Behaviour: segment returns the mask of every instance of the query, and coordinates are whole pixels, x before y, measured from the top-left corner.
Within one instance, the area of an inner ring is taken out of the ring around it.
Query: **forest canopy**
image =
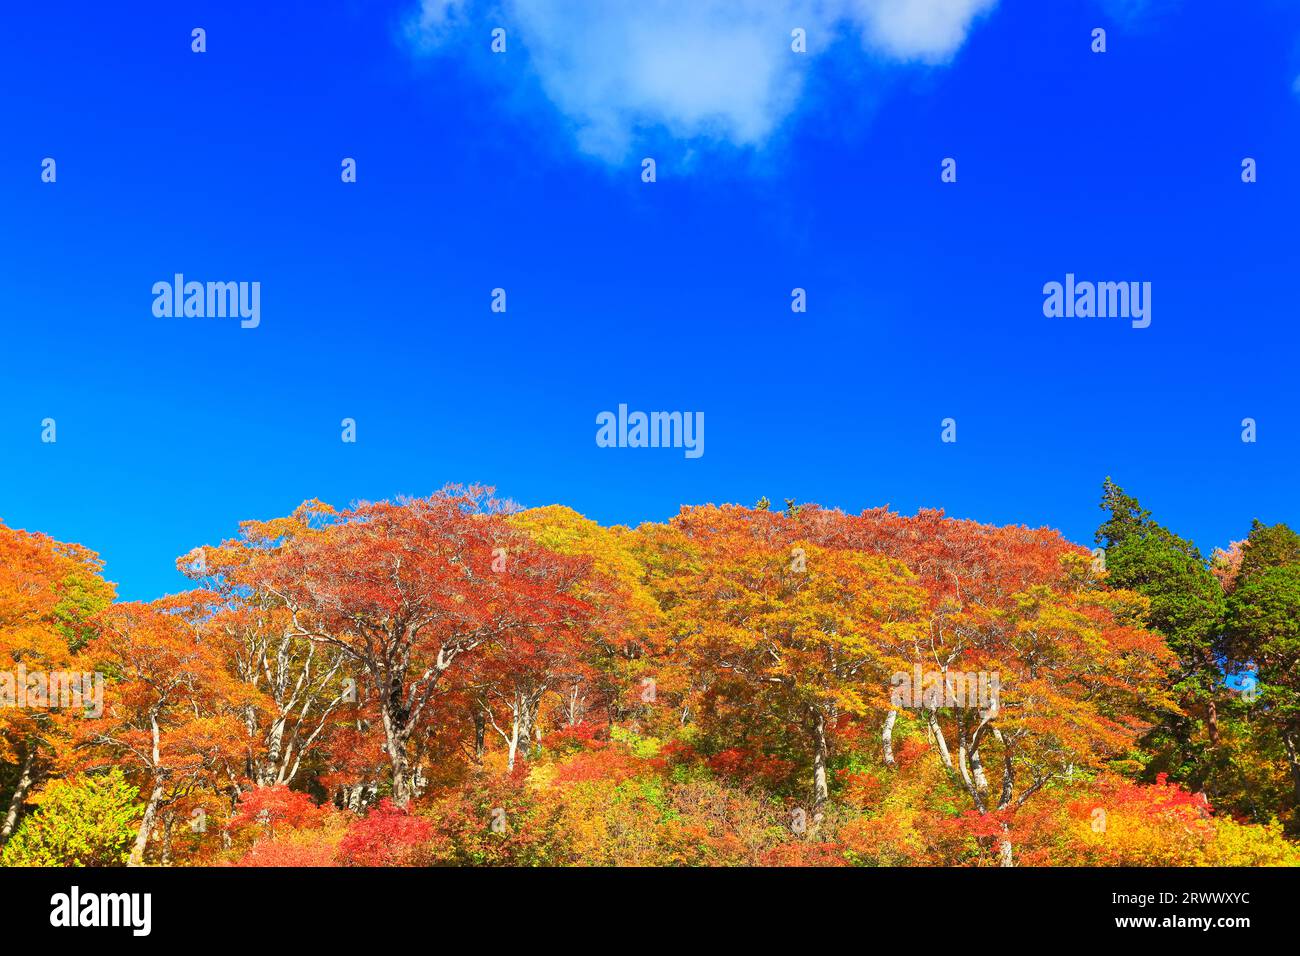
[[[193,588],[152,602],[118,601],[95,553],[0,523],[0,863],[7,865],[964,865],[1300,865],[1300,534],[1256,521],[1244,539],[1205,556],[1107,479],[1095,547],[1071,543],[1054,530],[986,525],[927,510],[908,517],[881,507],[853,515],[807,503],[685,506],[670,522],[606,528],[561,505],[521,510],[478,485],[343,509],[310,500],[285,517],[241,523],[235,536],[177,559]]]

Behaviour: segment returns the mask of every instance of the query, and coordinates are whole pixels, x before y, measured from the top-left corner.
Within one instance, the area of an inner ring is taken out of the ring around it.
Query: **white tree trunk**
[[[1013,867],[1014,865],[1012,844],[1009,837],[1009,829],[1007,825],[1003,823],[1002,828],[1003,833],[998,842],[999,854],[999,865],[1002,867]]]
[[[813,720],[812,731],[814,750],[813,772],[814,792],[814,811],[819,810],[828,799],[827,768],[828,748],[826,730],[826,717],[820,709],[815,712]]]
[[[18,816],[29,792],[35,781],[34,765],[35,761],[35,744],[28,744],[23,765],[2,826],[0,826],[0,846],[4,845],[12,835],[16,827]]]
[[[138,830],[134,845],[128,860],[128,865],[133,867],[142,865],[145,850],[157,816],[158,806],[164,791],[164,782],[160,779],[155,783]]]
[[[942,730],[937,720],[936,712],[929,710],[927,718],[927,726],[930,737],[936,744],[941,761],[947,769],[953,770],[953,761]]]

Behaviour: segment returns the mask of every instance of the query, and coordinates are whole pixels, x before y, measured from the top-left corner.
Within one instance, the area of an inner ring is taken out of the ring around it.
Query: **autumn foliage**
[[[0,708],[0,861],[13,866],[84,855],[84,862],[261,866],[507,866],[1298,865],[1300,850],[1283,832],[1294,813],[1279,773],[1276,798],[1253,814],[1226,788],[1227,811],[1206,793],[1154,775],[1144,740],[1189,715],[1180,652],[1158,627],[1149,595],[1114,585],[1091,552],[1046,529],[987,526],[927,510],[911,517],[878,508],[854,516],[813,506],[691,506],[667,523],[607,529],[560,505],[521,511],[478,487],[450,487],[430,497],[335,508],[313,500],[286,517],[244,523],[232,539],[192,550],[177,561],[194,590],[149,603],[115,602],[96,555],[0,524],[0,673],[75,671],[102,675],[103,705],[95,714],[56,706]],[[1269,579],[1240,544],[1206,564],[1202,581],[1246,595]],[[1239,614],[1239,649],[1262,628],[1254,603]],[[80,826],[71,807],[102,804],[112,809],[96,826]],[[1287,638],[1271,630],[1270,654]]]

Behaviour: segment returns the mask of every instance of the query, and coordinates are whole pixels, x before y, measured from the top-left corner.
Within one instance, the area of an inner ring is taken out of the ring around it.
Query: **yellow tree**
[[[812,771],[812,796],[815,811],[828,799],[827,765],[838,721],[845,716],[861,717],[888,706],[890,675],[906,666],[902,651],[913,644],[920,626],[924,597],[901,562],[846,550],[825,549],[806,542],[783,543],[779,518],[736,508],[688,508],[673,523],[687,538],[694,559],[678,563],[683,576],[671,585],[675,593],[670,614],[681,651],[695,669],[710,671],[719,680],[713,691],[731,695],[759,713],[776,713],[805,730]]]
[[[561,719],[566,726],[578,725],[599,704],[612,718],[618,715],[628,697],[643,696],[647,687],[664,689],[673,683],[661,672],[654,659],[662,637],[663,615],[644,579],[645,570],[634,553],[638,538],[625,527],[606,528],[566,507],[555,505],[520,512],[509,519],[512,525],[527,533],[536,543],[557,554],[584,559],[588,564],[573,593],[592,609],[584,637],[587,647],[582,667],[573,668],[565,688],[555,688],[561,697]]]

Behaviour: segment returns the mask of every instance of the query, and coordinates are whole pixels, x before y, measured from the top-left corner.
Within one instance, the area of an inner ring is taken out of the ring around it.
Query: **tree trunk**
[[[392,777],[392,802],[399,808],[406,808],[411,798],[411,784],[409,768],[407,728],[403,714],[398,709],[400,705],[400,683],[395,683],[394,694],[385,700],[381,711],[385,733],[385,741],[389,759]]]
[[[1211,698],[1208,703],[1207,718],[1207,722],[1209,741],[1211,747],[1219,747],[1219,730],[1217,708],[1217,702]]]
[[[988,780],[983,767],[982,759],[979,747],[974,747],[967,753],[975,786],[982,795],[987,795],[989,788]]]
[[[128,862],[128,866],[138,866],[142,865],[146,846],[157,816],[158,807],[164,791],[164,784],[162,778],[156,778],[144,815],[141,821],[133,847]]]
[[[897,718],[897,710],[890,710],[885,720],[881,736],[883,751],[883,759],[886,766],[891,768],[895,767],[895,761],[892,744],[892,731]]]
[[[573,727],[578,725],[585,714],[586,706],[585,696],[580,696],[581,682],[579,681],[573,684],[567,707],[566,720],[566,726]]]
[[[526,762],[531,756],[533,744],[531,732],[526,726],[521,726],[518,735],[518,743],[517,750]],[[512,761],[511,770],[514,769]]]
[[[937,746],[942,764],[949,770],[953,770],[953,762],[943,733],[934,710],[929,710],[927,717],[927,728],[931,739]]]
[[[1300,806],[1300,731],[1290,730],[1283,733],[1283,738],[1291,772],[1295,802]]]
[[[279,782],[279,768],[285,728],[285,718],[282,713],[273,723],[268,733],[268,739],[266,751],[266,757],[259,775],[259,783],[264,786],[269,786]]]
[[[14,832],[22,806],[35,781],[35,744],[28,743],[21,771],[2,826],[0,826],[0,847],[5,844]]]
[[[1009,835],[1009,829],[1005,822],[1002,826],[1002,834],[999,838],[998,844],[999,858],[999,866],[1004,867],[1014,867],[1013,850]]]
[[[526,760],[530,755],[532,745],[534,717],[534,706],[528,695],[517,691],[511,704],[512,721],[511,734],[509,739],[508,772],[514,772],[517,756],[521,751]]]
[[[172,834],[174,822],[174,815],[170,810],[163,814],[164,819],[162,843],[160,858],[160,862],[165,866],[170,865],[172,857]]]
[[[400,753],[390,754],[390,760],[392,771],[392,800],[395,806],[405,809],[409,804],[412,794],[411,782],[405,754],[405,748],[403,744]]]
[[[828,747],[826,729],[826,717],[820,709],[814,712],[812,731],[814,749],[813,772],[814,794],[813,812],[819,811],[828,798],[827,771]]]
[[[340,798],[343,808],[358,814],[367,807],[376,788],[375,785],[360,783],[347,786],[341,789]]]
[[[513,725],[512,733],[508,741],[508,760],[507,769],[508,773],[513,773],[515,766],[517,752],[520,740],[518,722],[516,721]]]
[[[474,753],[476,761],[481,764],[483,756],[485,752],[485,738],[487,723],[485,716],[481,709],[475,709],[473,719],[474,727]]]

